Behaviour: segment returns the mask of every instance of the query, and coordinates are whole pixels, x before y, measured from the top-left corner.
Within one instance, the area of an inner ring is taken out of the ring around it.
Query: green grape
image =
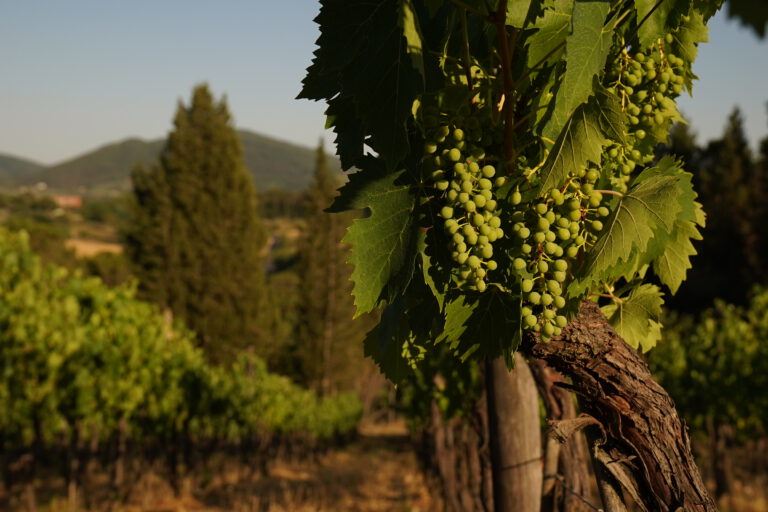
[[[448,155],[449,160],[456,162],[460,160],[461,156],[461,152],[458,148],[454,148],[449,151],[447,157]]]
[[[548,270],[549,266],[547,262],[543,260],[542,260],[538,262],[537,267],[538,271],[542,273],[546,273]]]
[[[484,178],[491,178],[495,176],[496,171],[494,167],[490,165],[485,165],[482,169],[482,174]]]
[[[609,214],[610,213],[608,208],[604,206],[600,206],[597,211],[599,216],[603,217],[607,217]]]
[[[530,303],[535,305],[539,304],[541,299],[541,295],[537,292],[536,291],[532,291],[527,295],[527,299]]]
[[[446,180],[440,180],[435,183],[435,186],[438,190],[443,191],[447,190],[449,186],[449,182]]]
[[[521,258],[515,258],[513,261],[513,268],[518,271],[525,269],[526,265],[526,261]]]
[[[603,224],[602,222],[598,220],[595,220],[591,222],[591,228],[595,231],[601,231],[603,228]]]
[[[527,315],[524,319],[524,324],[529,327],[533,327],[537,324],[538,320],[535,315],[530,314],[532,315]]]
[[[565,316],[560,315],[556,316],[555,321],[556,325],[561,328],[565,327],[567,324],[567,319]],[[562,307],[564,306],[559,306]]]
[[[541,296],[541,304],[545,306],[549,306],[553,301],[554,300],[552,295],[548,293],[543,293]]]
[[[496,261],[492,260],[490,260],[486,262],[486,267],[490,270],[492,271],[497,269],[498,265]]]
[[[555,271],[558,271],[563,272],[567,270],[568,265],[566,261],[561,259],[557,259],[553,264]]]
[[[469,257],[467,262],[470,268],[475,269],[476,269],[480,268],[481,262],[480,258],[474,255],[469,256]]]
[[[522,292],[526,293],[531,292],[532,289],[534,284],[533,280],[529,279],[523,279],[521,283],[521,288]]]
[[[510,199],[510,201],[512,205],[517,205],[521,203],[522,197],[521,193],[517,190],[516,190],[511,194]]]
[[[566,303],[566,302],[565,298],[559,295],[555,296],[553,302],[556,308],[560,309],[565,307]]]
[[[441,210],[440,215],[445,219],[451,219],[453,216],[453,212],[454,214],[453,208],[452,208],[448,206],[444,206]]]
[[[518,232],[518,237],[522,239],[527,239],[530,235],[530,230],[526,227],[522,227]]]

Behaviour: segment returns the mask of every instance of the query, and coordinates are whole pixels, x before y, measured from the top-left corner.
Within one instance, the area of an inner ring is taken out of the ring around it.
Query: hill
[[[130,187],[130,172],[135,164],[151,165],[157,158],[164,144],[163,138],[149,141],[134,138],[106,145],[61,163],[32,172],[21,174],[7,184],[15,186],[30,186],[44,181],[51,191],[97,195],[127,191]],[[239,130],[243,147],[245,163],[254,180],[258,190],[276,189],[297,190],[306,188],[311,181],[315,160],[315,150],[275,139],[245,130]]]
[[[43,166],[32,161],[10,155],[0,154],[0,182],[4,183],[21,179],[25,176],[36,172],[43,168]]]

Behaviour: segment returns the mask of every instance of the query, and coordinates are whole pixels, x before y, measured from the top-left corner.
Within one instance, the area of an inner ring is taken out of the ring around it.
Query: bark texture
[[[578,315],[563,330],[562,335],[544,344],[533,337],[525,338],[522,349],[528,356],[542,360],[568,378],[579,399],[583,412],[592,416],[600,425],[586,428],[600,428],[602,440],[593,447],[595,458],[620,484],[625,496],[630,496],[643,511],[716,511],[716,505],[707,492],[693,457],[685,425],[680,419],[668,394],[654,381],[646,364],[640,355],[623,341],[607,321],[596,304],[585,301]]]

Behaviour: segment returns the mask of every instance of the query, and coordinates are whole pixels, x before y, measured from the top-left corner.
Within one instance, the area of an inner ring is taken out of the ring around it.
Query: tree
[[[659,340],[662,288],[646,281],[648,267],[673,294],[685,277],[704,218],[689,174],[671,157],[654,163],[654,149],[680,117],[674,99],[685,89],[691,90],[697,44],[706,40],[706,23],[721,2],[594,1],[466,2],[387,0],[357,6],[338,0],[324,0],[317,20],[321,34],[300,97],[325,101],[343,168],[357,168],[333,205],[332,211],[366,208],[369,216],[353,224],[344,240],[351,243],[355,302],[359,313],[383,306],[382,321],[366,338],[365,348],[391,379],[401,382],[447,348],[446,367],[484,361],[486,369],[495,510],[511,510],[518,497],[504,495],[518,471],[541,472],[537,464],[504,465],[510,454],[499,431],[510,428],[511,420],[495,397],[504,397],[498,373],[513,366],[516,352],[545,363],[569,379],[587,416],[578,425],[599,424],[599,434],[589,429],[604,509],[624,510],[623,492],[645,510],[715,510],[692,458],[685,432],[669,396],[654,381],[635,347],[648,350]]]
[[[197,333],[199,343],[211,358],[218,361],[231,359],[239,349],[251,348],[262,354],[268,350],[264,328],[267,309],[262,262],[266,239],[259,215],[254,186],[243,164],[242,149],[224,100],[215,101],[205,84],[194,88],[190,106],[179,104],[174,120],[174,128],[169,135],[158,163],[149,170],[138,166],[132,174],[135,203],[132,226],[128,233],[126,246],[139,278],[142,296],[172,311]]]
[[[352,298],[350,277],[351,267],[346,261],[349,254],[349,246],[341,242],[347,228],[354,218],[354,214],[331,215],[324,211],[333,199],[342,181],[329,167],[322,143],[318,148],[313,183],[306,194],[304,211],[307,224],[300,254],[299,270],[300,294],[299,298],[296,354],[300,362],[300,371],[306,384],[324,394],[343,389],[351,389],[362,367],[363,355],[360,344],[370,326],[370,315],[355,319],[355,310]]]

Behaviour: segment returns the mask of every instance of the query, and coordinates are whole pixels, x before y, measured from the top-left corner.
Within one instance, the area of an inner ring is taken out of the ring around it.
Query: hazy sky
[[[48,164],[66,159],[106,143],[129,137],[153,138],[166,136],[178,98],[186,100],[194,84],[207,81],[216,95],[225,93],[238,126],[290,141],[314,147],[324,130],[323,104],[295,100],[304,70],[311,60],[318,29],[312,21],[319,7],[315,0],[268,2],[261,0],[135,0],[129,1],[85,0],[0,0],[0,151]],[[768,41],[760,41],[720,14],[711,24],[710,44],[702,46],[694,70],[702,79],[695,87],[694,98],[680,100],[681,109],[691,119],[701,142],[720,134],[727,115],[734,105],[740,105],[746,117],[747,133],[754,142],[768,133],[765,103],[768,99]]]

